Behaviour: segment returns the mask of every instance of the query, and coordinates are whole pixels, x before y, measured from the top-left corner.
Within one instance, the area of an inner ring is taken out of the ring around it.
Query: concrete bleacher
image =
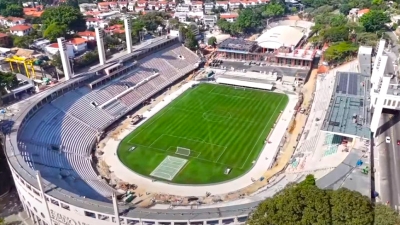
[[[128,111],[141,103],[172,83],[177,79],[195,68],[194,64],[199,62],[198,56],[178,43],[168,48],[146,57],[138,61],[137,68],[115,79],[92,88],[84,86],[68,92],[49,103],[42,106],[30,119],[24,126],[21,133],[18,137],[18,144],[24,159],[30,167],[41,171],[43,178],[52,182],[67,190],[78,193],[84,193],[94,199],[98,199],[102,196],[110,197],[114,191],[105,181],[100,178],[93,168],[90,154],[97,137],[101,131]],[[129,92],[103,107],[97,107],[113,99],[129,88]],[[179,59],[180,54],[185,60]]]

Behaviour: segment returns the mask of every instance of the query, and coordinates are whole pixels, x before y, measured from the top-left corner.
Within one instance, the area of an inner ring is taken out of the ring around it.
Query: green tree
[[[209,38],[208,41],[208,45],[212,46],[216,47],[215,46],[217,42],[217,41],[216,37],[213,36]]]
[[[262,17],[260,13],[255,13],[255,11],[253,9],[249,8],[245,8],[239,12],[239,15],[236,22],[241,31],[245,32],[246,33],[252,31],[258,27],[262,25]]]
[[[357,225],[372,224],[373,220],[373,208],[369,199],[365,196],[360,193],[355,191],[351,191],[347,189],[342,188],[331,192],[331,197],[330,204],[331,202],[331,207],[332,225]]]
[[[307,181],[299,185],[295,185],[286,189],[272,198],[270,198],[261,203],[248,221],[248,225],[272,224],[276,225],[299,224],[327,224],[330,219],[330,215],[329,196],[326,191],[319,189],[311,183],[309,178]]]
[[[265,7],[265,11],[262,12],[262,15],[266,17],[275,17],[284,15],[285,11],[285,7],[283,5],[276,3],[270,3]]]
[[[322,32],[323,34],[323,38],[324,42],[334,42],[347,41],[349,37],[349,31],[347,27],[343,26],[339,27],[332,27],[327,29]]]
[[[380,10],[371,10],[371,11],[363,15],[359,20],[359,21],[364,27],[367,32],[374,32],[382,30],[385,26],[385,23],[391,22],[390,21],[389,15],[385,12]]]
[[[345,61],[351,57],[357,52],[358,48],[356,44],[348,42],[339,42],[329,46],[324,53],[324,59],[329,62],[334,63],[341,63]]]
[[[24,15],[23,11],[23,7],[21,5],[17,4],[8,4],[5,9],[1,10],[1,15],[2,15],[6,17],[10,16],[15,17],[22,17]]]
[[[53,55],[51,62],[51,66],[52,65],[57,68],[61,70],[62,70],[62,64],[61,57],[59,53],[55,53],[57,54]]]
[[[67,32],[67,28],[65,25],[61,25],[56,23],[52,23],[44,30],[43,35],[46,38],[53,42],[54,41],[58,38],[61,37],[65,36]]]
[[[340,13],[345,14],[343,15],[348,15],[351,9],[350,5],[345,3],[346,4],[341,4],[339,8]]]
[[[381,204],[377,204],[374,209],[375,218],[374,219],[374,225],[400,225],[400,218],[398,213],[394,210],[388,206]]]
[[[30,36],[12,36],[12,42],[14,47],[25,48],[29,48],[29,46],[33,41],[32,37]]]
[[[71,6],[66,5],[62,5],[62,6],[47,8],[43,13],[41,17],[43,24],[45,29],[52,24],[56,23],[67,28],[67,31],[72,31],[77,32],[86,30],[86,23],[81,12],[77,9]]]
[[[347,225],[372,225],[373,221],[373,208],[369,199],[357,192],[351,191],[347,189],[340,189],[335,191],[319,189],[315,184],[315,180],[313,176],[309,174],[303,182],[289,186],[279,193],[261,203],[248,220],[249,225],[271,224],[278,225],[296,224],[303,225],[313,224],[328,225],[334,225],[338,224]]]
[[[17,79],[15,74],[11,72],[1,72],[0,70],[0,91],[3,93],[7,93],[6,90],[10,90],[14,88],[19,84],[18,79]]]
[[[4,219],[0,217],[0,225],[5,225],[5,223]]]
[[[228,33],[230,33],[231,29],[231,23],[227,21],[224,19],[220,19],[217,21],[217,25],[223,32]]]

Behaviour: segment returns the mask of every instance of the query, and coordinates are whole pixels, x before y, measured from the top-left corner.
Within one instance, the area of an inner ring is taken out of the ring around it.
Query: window
[[[66,204],[61,203],[61,207],[67,210],[70,210],[70,206],[68,205],[64,205]]]
[[[96,217],[95,213],[90,212],[86,211],[84,211],[85,216],[92,217],[92,218],[96,218]]]

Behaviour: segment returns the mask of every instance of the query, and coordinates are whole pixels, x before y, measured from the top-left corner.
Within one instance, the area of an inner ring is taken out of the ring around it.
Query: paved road
[[[379,156],[380,178],[379,187],[380,200],[384,203],[389,202],[391,206],[395,209],[400,209],[400,146],[397,145],[397,140],[400,139],[400,115],[398,114],[394,116],[387,114],[382,114],[382,119],[385,124],[382,130],[383,133],[376,138],[376,146],[379,150]],[[388,135],[391,139],[391,143],[386,143],[385,139]]]

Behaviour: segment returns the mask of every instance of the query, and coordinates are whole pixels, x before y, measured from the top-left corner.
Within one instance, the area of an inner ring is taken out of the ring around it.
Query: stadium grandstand
[[[142,115],[148,118],[138,118],[134,121],[150,119],[150,114],[155,114],[156,108],[149,110],[142,108],[143,103],[150,101],[173,87],[185,83],[180,89],[162,99],[157,106],[170,104],[167,100],[186,92],[177,93],[184,88],[195,90],[190,82],[186,83],[185,77],[197,70],[201,62],[200,57],[182,45],[178,38],[160,37],[144,43],[132,50],[130,45],[125,56],[109,60],[85,73],[75,75],[54,87],[8,107],[13,123],[2,140],[11,173],[23,207],[35,224],[46,225],[68,224],[103,225],[115,224],[132,225],[194,225],[245,224],[252,211],[267,197],[273,196],[288,184],[301,181],[305,175],[314,172],[313,161],[317,151],[323,148],[324,163],[334,158],[340,163],[322,169],[329,172],[337,166],[340,170],[333,179],[330,172],[316,182],[321,187],[340,187],[333,185],[346,178],[341,166],[352,165],[360,156],[339,151],[338,144],[345,142],[340,134],[349,133],[357,138],[367,132],[347,128],[337,129],[326,127],[322,121],[332,121],[337,118],[347,118],[338,120],[344,123],[356,112],[358,119],[365,118],[362,106],[369,104],[367,100],[361,101],[368,90],[364,88],[368,83],[367,77],[350,73],[323,75],[317,78],[316,88],[315,99],[309,98],[310,110],[303,115],[305,122],[290,163],[277,175],[270,179],[258,175],[248,179],[249,183],[268,183],[250,194],[238,194],[237,188],[224,196],[237,194],[237,198],[225,199],[203,190],[203,185],[181,187],[190,188],[200,194],[193,196],[184,196],[188,204],[180,205],[184,200],[181,196],[156,193],[166,201],[159,202],[145,191],[140,201],[145,198],[152,204],[146,208],[130,202],[140,190],[127,193],[116,188],[116,184],[97,171],[94,153],[101,139],[127,116],[139,109],[148,110]],[[286,66],[259,63],[252,67],[269,69],[262,75],[273,79],[269,81],[260,78],[260,73],[249,73],[246,79],[238,76],[234,70],[217,77],[223,83],[238,86],[250,80],[253,88],[271,90],[276,83],[282,87],[286,76],[291,77],[290,81],[306,81],[316,51],[308,49],[287,52],[263,53],[261,47],[255,42],[247,42],[237,39],[223,44],[221,49],[232,58],[251,55],[267,62],[269,56],[276,61],[281,53],[288,57],[279,59]],[[303,100],[290,84],[278,92],[289,97],[289,104],[279,115],[279,120],[275,124],[269,140],[260,135],[258,144],[281,152],[286,140],[287,126],[298,113]],[[259,158],[251,163],[265,174],[266,162],[274,162],[277,156],[269,157],[262,151]],[[299,52],[310,58],[310,65],[288,68],[300,61],[291,60],[290,55],[298,56]],[[339,99],[339,105],[351,107],[345,110],[338,110],[337,105],[325,99]],[[132,172],[151,183],[173,185],[164,181],[157,182]],[[247,88],[228,87],[237,92],[247,93]],[[213,199],[210,203],[202,202],[200,198],[204,195]],[[238,179],[226,181],[223,185],[237,187],[231,184]],[[235,65],[217,61],[218,66]],[[340,186],[346,186],[348,181],[344,180]],[[202,144],[205,140],[191,140]],[[226,168],[224,175],[229,173],[230,168]],[[259,121],[246,121],[250,123],[259,123]],[[232,96],[225,93],[216,93],[222,95]],[[132,146],[129,151],[136,150]],[[353,82],[359,82],[354,87]],[[357,100],[357,105],[352,104]]]
[[[321,54],[317,49],[313,49],[310,45],[306,45],[305,43],[310,33],[310,28],[313,23],[307,21],[283,20],[278,19],[268,25],[267,30],[254,41],[235,38],[228,38],[218,44],[213,60],[218,60],[222,62],[218,63],[211,63],[209,66],[227,71],[247,72],[250,71],[265,74],[269,73],[274,74],[279,78],[283,78],[285,83],[291,83],[295,85],[304,84],[307,80],[315,59]]]

